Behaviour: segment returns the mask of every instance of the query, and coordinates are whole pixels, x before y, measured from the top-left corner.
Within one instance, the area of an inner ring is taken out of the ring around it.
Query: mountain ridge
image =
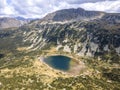
[[[88,11],[81,8],[77,8],[77,9],[72,8],[70,9],[65,9],[56,11],[52,13],[47,14],[43,19],[43,21],[62,21],[63,22],[67,20],[69,21],[70,20],[79,20],[77,21],[82,20],[90,20],[95,18],[95,16],[100,18],[103,14],[104,16],[104,12],[94,11]]]

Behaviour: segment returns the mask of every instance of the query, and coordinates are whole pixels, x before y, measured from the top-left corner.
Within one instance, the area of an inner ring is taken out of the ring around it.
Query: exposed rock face
[[[42,25],[40,24],[39,26],[40,27],[35,30],[30,31],[29,33],[25,32],[25,41],[30,41],[31,45],[30,48],[34,50],[39,49],[41,49],[45,47],[48,48],[52,45],[55,45],[59,51],[60,48],[63,48],[63,51],[75,53],[81,56],[99,56],[107,54],[111,52],[113,52],[117,54],[118,55],[120,55],[119,51],[120,43],[120,33],[119,28],[112,28],[113,30],[101,28],[97,28],[99,27],[102,27],[102,25],[100,26],[99,22],[97,25],[96,21],[94,22],[77,22],[65,24],[50,24]],[[38,24],[37,26],[38,27]]]
[[[101,16],[101,12],[87,11],[84,10],[80,8],[76,9],[68,9],[57,11],[53,13],[49,14],[44,18],[41,20],[47,21],[48,23],[44,23],[44,25],[41,21],[37,21],[32,23],[25,27],[23,28],[26,28],[30,31],[25,31],[24,38],[25,43],[27,40],[31,44],[29,48],[30,49],[36,50],[37,49],[48,48],[52,45],[54,45],[55,46],[57,50],[61,49],[66,52],[75,53],[81,56],[91,56],[89,57],[98,56],[103,56],[105,55],[114,53],[114,55],[116,55],[120,56],[120,25],[120,14],[114,14],[104,13],[102,12],[103,15]],[[67,20],[68,21],[70,20],[74,20],[72,22],[62,23],[55,23],[53,22],[65,21]],[[89,19],[93,17],[95,18],[92,20],[85,21],[84,22],[83,17]],[[49,22],[51,19],[52,23],[49,23]],[[98,16],[100,16],[102,17],[98,17]]]

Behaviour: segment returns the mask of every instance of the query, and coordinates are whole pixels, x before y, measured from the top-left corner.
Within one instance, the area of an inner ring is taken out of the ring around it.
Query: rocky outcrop
[[[45,48],[47,49],[48,48],[51,46],[55,46],[57,49],[58,50],[62,50],[66,52],[73,53],[75,53],[81,56],[91,56],[89,57],[101,56],[115,52],[113,54],[120,55],[119,51],[120,43],[120,32],[119,28],[115,26],[111,29],[105,27],[103,26],[110,24],[108,23],[104,24],[106,25],[101,24],[100,25],[101,21],[97,21],[97,23],[95,19],[95,21],[85,22],[75,22],[64,24],[48,24],[40,25],[42,24],[37,24],[35,30],[30,31],[28,34],[26,31],[24,37],[25,35],[24,41],[29,41],[31,44],[32,45],[28,48],[34,50]]]

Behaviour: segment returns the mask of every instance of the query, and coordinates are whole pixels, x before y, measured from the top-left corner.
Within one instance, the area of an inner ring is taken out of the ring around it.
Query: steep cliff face
[[[104,15],[100,17],[102,18],[97,17],[93,20],[89,20],[87,21],[76,19],[76,15],[81,17],[82,16],[86,17],[87,18],[94,17],[101,14],[101,12],[86,11],[82,9],[70,9],[65,10],[61,10],[48,15],[44,18],[41,20],[38,20],[24,27],[25,30],[27,29],[28,31],[24,31],[24,42],[29,42],[30,45],[29,48],[30,49],[34,50],[46,48],[46,49],[52,46],[55,46],[57,50],[62,50],[66,52],[74,53],[81,56],[100,57],[107,59],[111,59],[111,56],[119,57],[120,55],[120,14],[112,14],[104,13]],[[63,21],[62,22],[66,20],[69,21],[70,19],[74,19],[73,20],[72,22],[58,23],[55,22]],[[65,14],[66,16],[64,17],[60,14]],[[43,23],[43,20],[46,21],[47,21],[47,23]],[[49,20],[52,20],[52,22],[49,22]],[[114,55],[111,54],[115,53],[114,54]],[[75,13],[75,17],[74,15]]]
[[[81,56],[92,56],[90,57],[97,56],[102,56],[108,54],[113,53],[117,55],[120,55],[120,32],[119,27],[115,26],[114,27],[110,29],[102,25],[101,20],[99,24],[99,21],[86,22],[82,22],[78,21],[80,22],[75,22],[64,24],[43,24],[45,25],[37,24],[35,29],[29,32],[30,33],[24,32],[25,39],[23,40],[25,41],[29,41],[31,44],[32,45],[28,48],[35,50],[45,48],[47,49],[48,48],[51,46],[55,46],[56,48],[56,49],[65,51],[66,52],[75,53]],[[107,22],[106,25],[109,25]]]

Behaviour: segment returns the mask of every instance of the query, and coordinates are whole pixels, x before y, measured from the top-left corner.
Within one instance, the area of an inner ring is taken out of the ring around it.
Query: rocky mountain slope
[[[19,27],[29,22],[26,20],[19,20],[14,18],[6,17],[2,17],[4,18],[0,18],[0,29],[12,28]]]
[[[60,50],[66,51],[64,52],[74,53],[80,56],[98,57],[108,59],[113,59],[111,56],[111,55],[118,58],[120,55],[120,14],[114,13],[108,13],[94,11],[86,11],[80,8],[76,9],[70,9],[60,10],[47,15],[42,19],[40,20],[36,20],[32,21],[28,24],[24,25],[20,27],[15,31],[13,31],[5,32],[1,31],[1,38],[6,36],[10,36],[11,34],[11,37],[14,41],[14,38],[20,39],[22,43],[23,45],[27,45],[28,49],[31,50],[40,50],[44,48],[49,48],[52,46],[57,47],[55,48],[59,51]],[[83,16],[87,18],[94,17],[96,18],[92,19],[87,20],[83,20]],[[54,18],[54,14],[56,18],[57,17],[58,17],[56,21]],[[64,17],[61,16],[61,14],[64,14]],[[78,19],[79,16],[82,19]],[[69,18],[68,15],[71,15]],[[78,17],[77,17],[76,17],[77,14]],[[114,53],[114,55],[111,54]],[[102,13],[102,17],[101,14],[101,13]],[[95,17],[98,16],[100,17]],[[20,44],[21,44],[21,43],[17,43]]]
[[[61,49],[66,52],[75,53],[81,56],[87,56],[94,57],[98,56],[102,57],[102,56],[106,57],[107,55],[109,56],[105,59],[112,59],[114,58],[110,57],[113,52],[115,56],[114,57],[118,56],[119,58],[120,54],[120,14],[108,13],[102,13],[103,14],[102,16],[101,15],[101,12],[87,11],[79,8],[77,9],[68,9],[57,11],[53,13],[49,14],[41,20],[38,20],[27,25],[21,28],[22,29],[28,30],[29,31],[24,31],[24,42],[28,42],[31,44],[29,48],[30,49],[35,50],[45,48],[43,47],[49,48],[49,47],[54,45],[58,50]],[[86,21],[82,20],[84,18],[82,18],[83,16],[87,18],[91,17],[95,17],[97,18],[95,18],[92,20],[90,19]],[[64,17],[60,15],[64,13]],[[62,22],[67,20],[67,22],[63,23]],[[82,19],[78,19],[79,18],[75,16],[80,16],[78,17]],[[67,17],[71,15],[73,17]],[[100,18],[95,16],[101,16]],[[42,22],[46,22],[47,20],[47,24]],[[54,17],[59,17],[55,19]],[[74,20],[72,21],[68,22],[70,21],[68,20]]]

